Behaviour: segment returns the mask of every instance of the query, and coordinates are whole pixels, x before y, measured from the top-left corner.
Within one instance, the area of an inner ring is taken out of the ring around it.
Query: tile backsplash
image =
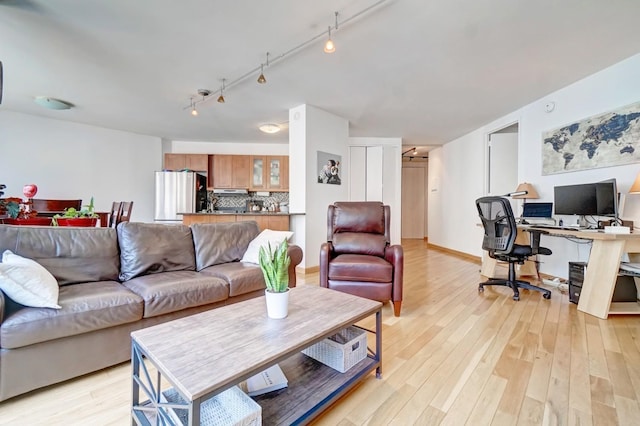
[[[265,206],[270,206],[275,203],[289,203],[289,192],[270,192],[268,196],[258,196],[256,192],[249,192],[248,195],[236,196],[216,196],[212,191],[208,191],[207,195],[208,197],[209,203],[212,209],[224,207],[231,207],[244,208],[248,200],[262,201]]]

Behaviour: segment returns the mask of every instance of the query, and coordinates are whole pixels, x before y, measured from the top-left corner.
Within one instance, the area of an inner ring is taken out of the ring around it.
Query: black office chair
[[[531,230],[531,245],[514,244],[517,234],[517,227],[515,218],[508,200],[502,197],[494,196],[489,196],[476,199],[476,206],[484,228],[484,236],[482,248],[488,251],[489,257],[509,263],[508,279],[491,278],[479,284],[478,291],[483,293],[485,285],[496,285],[507,286],[513,289],[513,300],[519,300],[519,288],[523,288],[542,292],[545,299],[550,299],[551,295],[550,291],[521,280],[516,280],[515,264],[524,264],[528,257],[538,254],[545,255],[552,255],[551,249],[539,246],[540,232]]]

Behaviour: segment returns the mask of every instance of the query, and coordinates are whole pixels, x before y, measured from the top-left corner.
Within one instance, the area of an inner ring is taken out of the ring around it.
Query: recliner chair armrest
[[[328,274],[329,262],[332,257],[333,250],[333,246],[331,242],[325,242],[321,244],[319,258],[319,286],[327,288],[328,286]]]
[[[393,288],[392,301],[401,301],[403,296],[403,277],[404,257],[402,245],[392,245],[385,248],[385,260],[391,263],[394,269],[393,274]]]

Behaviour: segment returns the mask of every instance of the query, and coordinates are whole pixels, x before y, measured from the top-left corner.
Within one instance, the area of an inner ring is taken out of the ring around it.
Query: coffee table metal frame
[[[171,425],[176,423],[176,408],[188,425],[201,425],[201,406],[206,400],[277,363],[282,367],[289,381],[287,390],[276,395],[272,393],[254,398],[262,407],[265,424],[306,424],[314,418],[375,369],[377,379],[382,377],[381,363],[382,347],[382,303],[315,286],[299,286],[291,290],[290,316],[282,320],[268,320],[265,315],[264,321],[280,321],[280,323],[266,323],[283,329],[298,326],[306,314],[313,316],[333,304],[340,302],[344,307],[332,316],[330,312],[319,324],[309,323],[299,334],[306,334],[298,339],[298,334],[291,334],[291,345],[286,344],[274,353],[267,353],[253,365],[248,365],[234,373],[229,377],[201,388],[195,393],[190,391],[196,388],[183,381],[180,374],[173,374],[169,365],[173,356],[163,352],[177,352],[172,346],[181,344],[170,336],[173,331],[180,332],[180,327],[171,327],[171,323],[183,325],[193,330],[194,318],[203,325],[203,334],[211,321],[242,310],[253,313],[249,316],[232,318],[232,324],[242,331],[245,322],[252,322],[251,327],[255,328],[256,313],[256,309],[264,310],[264,297],[253,299],[138,331],[132,333],[132,425]],[[334,334],[345,327],[355,324],[375,313],[375,330],[364,329],[375,336],[375,348],[368,347],[368,356],[343,374],[301,354],[301,350]],[[167,401],[162,398],[163,378],[178,392],[182,401]],[[205,371],[213,366],[213,362],[204,362],[193,367]],[[154,381],[149,368],[151,364],[157,372]],[[161,339],[152,337],[157,329]],[[352,312],[344,312],[347,306],[352,307]],[[262,340],[274,336],[257,336]],[[215,359],[223,364],[227,359]],[[252,352],[262,353],[259,347]],[[233,357],[234,353],[229,353],[226,358]]]

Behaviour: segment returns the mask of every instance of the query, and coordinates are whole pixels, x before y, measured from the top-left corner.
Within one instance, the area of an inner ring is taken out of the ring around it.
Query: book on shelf
[[[250,396],[255,396],[282,389],[288,386],[288,381],[282,370],[277,363],[267,369],[247,379],[245,383],[242,387],[247,393]]]

